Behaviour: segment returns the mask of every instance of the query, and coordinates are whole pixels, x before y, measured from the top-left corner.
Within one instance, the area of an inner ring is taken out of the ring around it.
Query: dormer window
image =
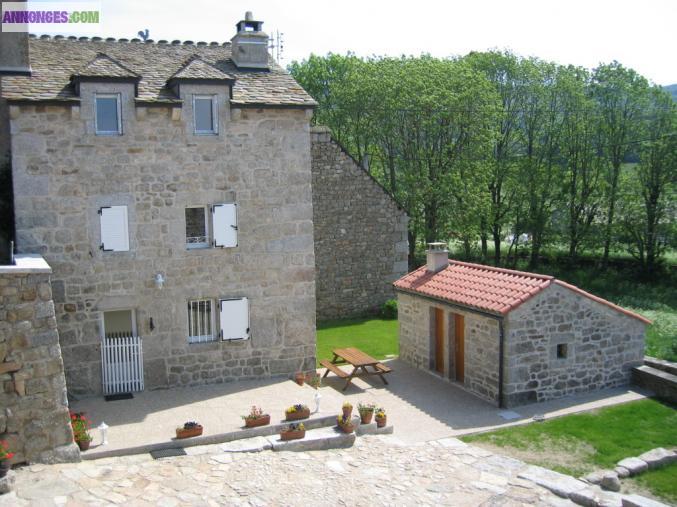
[[[119,94],[95,94],[95,113],[96,135],[122,135],[121,110],[121,103]]]
[[[216,95],[193,95],[194,126],[194,133],[197,135],[213,135],[218,134],[218,116]]]

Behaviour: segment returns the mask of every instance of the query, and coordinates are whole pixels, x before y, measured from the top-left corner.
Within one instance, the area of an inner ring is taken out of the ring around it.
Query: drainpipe
[[[505,408],[504,400],[503,396],[504,372],[504,322],[502,318],[498,320],[499,330],[499,374],[498,383],[498,400],[499,408]]]

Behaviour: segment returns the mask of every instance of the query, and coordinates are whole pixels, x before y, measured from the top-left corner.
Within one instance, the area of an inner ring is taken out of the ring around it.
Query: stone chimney
[[[248,11],[245,15],[245,19],[237,23],[237,33],[231,40],[232,59],[238,68],[245,69],[254,69],[269,70],[269,65],[268,45],[269,41],[268,35],[262,31],[262,21],[257,21],[253,20],[252,12]]]
[[[427,257],[427,271],[433,273],[438,272],[448,266],[449,257],[448,255],[447,244],[442,242],[434,242],[428,244]]]
[[[29,59],[28,36],[28,24],[12,24],[10,28],[14,31],[4,31],[0,32],[0,75],[30,75],[31,71]],[[19,0],[19,3],[25,3],[25,0]],[[9,25],[4,29],[10,29]]]

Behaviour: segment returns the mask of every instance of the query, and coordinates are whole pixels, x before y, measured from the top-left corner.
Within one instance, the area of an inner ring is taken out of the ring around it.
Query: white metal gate
[[[104,395],[142,391],[144,387],[142,340],[140,336],[114,334],[103,338],[101,350],[102,354],[102,379]]]

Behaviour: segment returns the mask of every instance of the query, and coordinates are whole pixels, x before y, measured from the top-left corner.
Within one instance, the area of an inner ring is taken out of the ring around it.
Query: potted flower
[[[305,434],[305,427],[303,423],[292,423],[281,431],[280,436],[281,440],[285,441],[304,438]]]
[[[81,451],[85,451],[89,449],[90,444],[92,440],[92,435],[88,432],[91,427],[91,421],[86,417],[84,412],[74,413],[76,412],[70,412],[70,419],[75,443],[77,444]]]
[[[308,380],[309,385],[315,389],[317,389],[322,386],[322,378],[319,374],[315,374],[306,379]]]
[[[375,412],[375,420],[377,424],[377,427],[381,428],[386,426],[387,420],[386,411],[382,408],[378,408]]]
[[[295,380],[299,386],[303,386],[306,379],[304,372],[298,372],[296,373],[295,374]]]
[[[358,406],[358,410],[361,420],[361,424],[370,424],[376,408],[374,404],[370,403],[364,404],[359,402]]]
[[[203,427],[198,422],[192,421],[184,423],[183,427],[176,427],[176,438],[181,439],[193,437],[197,436],[202,435],[203,431]]]
[[[341,430],[345,433],[352,433],[354,430],[354,426],[351,417],[344,414],[337,415],[337,424]]]
[[[288,421],[303,419],[310,417],[310,411],[309,407],[303,404],[295,404],[286,409],[285,413],[287,422]]]
[[[352,414],[353,407],[351,403],[347,401],[343,403],[342,408],[342,412],[344,417],[349,418]]]
[[[264,414],[262,409],[257,406],[252,406],[248,415],[241,416],[244,421],[247,428],[257,427],[266,425],[270,423],[270,414]]]
[[[15,454],[9,451],[8,443],[5,441],[0,441],[0,478],[5,477],[9,470],[11,466],[9,461]]]

